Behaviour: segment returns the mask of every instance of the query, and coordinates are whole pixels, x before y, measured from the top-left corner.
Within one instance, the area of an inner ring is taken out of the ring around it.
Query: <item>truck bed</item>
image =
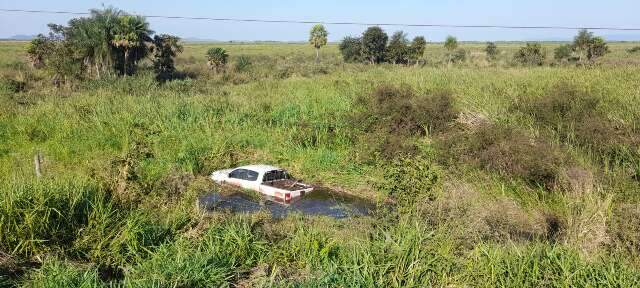
[[[306,185],[298,182],[294,180],[279,180],[275,181],[265,182],[262,184],[272,187],[288,191],[293,191],[302,190],[308,188],[310,188]]]

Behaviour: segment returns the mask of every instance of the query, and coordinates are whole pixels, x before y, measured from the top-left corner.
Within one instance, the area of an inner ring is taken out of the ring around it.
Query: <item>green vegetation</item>
[[[496,59],[500,52],[497,47],[497,45],[493,42],[488,42],[486,47],[485,50],[487,57],[490,60],[496,60]]]
[[[520,65],[541,66],[544,64],[546,57],[546,52],[544,48],[538,43],[528,43],[523,47],[514,55],[514,61]]]
[[[328,33],[323,25],[319,24],[313,26],[310,32],[310,35],[309,42],[316,50],[316,62],[320,62],[320,49],[321,47],[326,46],[327,42]]]
[[[306,44],[192,44],[157,35],[147,58],[138,62],[133,75],[118,78],[117,66],[133,62],[104,59],[111,69],[100,65],[60,88],[51,82],[50,71],[29,66],[52,65],[50,56],[37,57],[49,38],[39,38],[35,43],[8,42],[0,44],[0,285],[32,287],[416,287],[581,287],[598,286],[631,287],[640,285],[640,196],[640,109],[637,104],[640,67],[628,51],[635,43],[610,43],[607,54],[590,60],[593,66],[557,65],[535,53],[524,53],[535,65],[512,65],[512,59],[522,58],[521,43],[498,43],[501,52],[488,64],[485,43],[461,43],[449,52],[441,43],[399,41],[409,48],[409,63],[418,56],[430,60],[423,65],[366,65],[360,49],[385,37],[374,31],[371,42],[356,38],[323,48],[323,63],[314,63],[314,51]],[[195,206],[197,197],[221,189],[206,178],[212,170],[260,161],[282,166],[309,182],[336,188],[376,201],[379,207],[372,216],[339,220],[303,214],[276,220],[265,214],[239,215],[223,212],[203,214]],[[224,53],[225,73],[210,73],[208,64],[211,45]],[[43,154],[42,177],[34,176],[34,154]],[[449,53],[464,49],[465,60],[449,62]],[[553,50],[561,44],[541,43],[528,50]]]
[[[207,62],[210,69],[214,69],[217,72],[224,70],[228,61],[228,57],[229,57],[225,49],[218,47],[214,48],[210,48],[207,52]]]

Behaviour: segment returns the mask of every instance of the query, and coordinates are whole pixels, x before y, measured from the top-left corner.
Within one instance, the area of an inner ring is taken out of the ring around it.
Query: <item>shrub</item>
[[[592,61],[605,55],[610,52],[607,44],[603,38],[601,37],[594,37],[591,41],[591,42],[587,51],[587,58]]]
[[[620,248],[626,253],[636,257],[640,256],[640,207],[636,204],[629,204],[623,203],[617,205],[613,210],[608,233],[613,237],[612,241],[616,248]]]
[[[390,196],[395,198],[402,207],[410,208],[418,200],[424,200],[425,198],[431,200],[435,199],[437,195],[437,187],[440,183],[441,173],[440,169],[426,157],[422,155],[414,157],[403,157],[395,160],[386,168],[384,180],[380,188]]]
[[[386,49],[386,60],[394,64],[407,64],[410,56],[409,43],[404,32],[400,31],[396,31],[392,36]]]
[[[576,143],[584,147],[591,149],[599,154],[598,157],[605,161],[623,164],[635,164],[639,160],[638,151],[633,150],[640,145],[640,135],[630,127],[613,122],[603,112],[598,109],[602,102],[601,98],[579,90],[574,86],[562,83],[550,89],[546,96],[518,103],[514,108],[531,116],[535,121],[559,135],[563,142]]]
[[[176,71],[174,62],[174,58],[183,51],[183,47],[177,42],[181,41],[178,37],[164,34],[162,35],[156,35],[153,40],[153,65],[157,80],[163,82],[174,78]]]
[[[525,47],[521,47],[514,56],[514,61],[522,65],[540,66],[543,65],[546,57],[546,52],[539,43],[527,43]]]
[[[240,55],[235,60],[233,68],[235,72],[239,72],[240,73],[246,72],[250,70],[252,65],[252,60],[248,57],[250,56]]]
[[[44,67],[45,63],[45,59],[50,52],[53,48],[54,43],[48,38],[41,34],[40,34],[30,42],[27,49],[27,56],[29,61],[34,68],[40,68]]]
[[[457,38],[456,38],[452,36],[448,36],[445,41],[444,46],[447,51],[448,51],[447,55],[448,57],[448,63],[451,63],[453,60],[454,52],[458,47],[458,43]]]
[[[26,82],[18,80],[0,78],[0,92],[4,92],[5,91],[11,93],[18,93],[26,91]]]
[[[499,54],[500,53],[495,43],[493,42],[488,42],[486,47],[485,50],[486,55],[489,60],[495,60]]]
[[[554,59],[557,61],[561,62],[565,62],[569,61],[569,60],[572,55],[572,49],[571,45],[567,44],[559,46],[555,49],[554,50]]]
[[[586,29],[582,29],[575,37],[572,46],[573,50],[579,54],[579,59],[581,63],[586,55],[587,60],[592,61],[607,54],[609,51],[607,44],[602,37],[594,37],[592,32],[588,32]]]
[[[363,62],[365,59],[364,52],[364,48],[362,42],[362,38],[350,37],[345,37],[339,45],[339,49],[342,55],[345,62],[352,63]]]
[[[467,54],[465,50],[463,49],[459,49],[449,55],[450,62],[454,63],[458,63],[466,61]]]
[[[423,201],[418,207],[420,215],[426,219],[430,225],[447,229],[464,243],[464,247],[472,247],[481,242],[491,241],[495,242],[526,241],[537,239],[545,239],[547,232],[547,226],[541,214],[534,211],[527,211],[514,201],[504,197],[496,199],[485,197],[469,184],[454,181],[445,182],[440,196],[434,201]]]
[[[497,124],[482,124],[473,130],[469,131],[464,130],[451,133],[442,137],[438,143],[444,162],[451,161],[469,163],[490,171],[494,171],[508,178],[521,179],[531,185],[544,187],[548,189],[554,188],[560,174],[560,169],[568,160],[559,148],[539,138],[529,136],[525,131]]]
[[[425,52],[427,43],[424,37],[422,36],[418,36],[413,39],[413,40],[410,47],[410,59],[415,62],[419,61],[423,56]]]
[[[627,50],[628,53],[633,54],[640,53],[640,46],[636,46],[634,47],[633,47]]]
[[[387,159],[413,154],[415,150],[414,137],[426,135],[428,133],[438,133],[444,130],[457,116],[457,111],[453,105],[453,97],[449,91],[439,91],[419,98],[412,89],[406,86],[399,87],[383,85],[376,88],[371,96],[358,99],[361,111],[354,114],[352,121],[357,128],[366,133],[364,137],[365,143],[377,153]]]

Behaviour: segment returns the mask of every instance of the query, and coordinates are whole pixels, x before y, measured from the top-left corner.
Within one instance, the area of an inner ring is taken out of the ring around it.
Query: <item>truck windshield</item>
[[[271,170],[273,171],[266,172],[263,178],[263,182],[269,182],[283,180],[290,179],[290,177],[286,171],[282,170]]]

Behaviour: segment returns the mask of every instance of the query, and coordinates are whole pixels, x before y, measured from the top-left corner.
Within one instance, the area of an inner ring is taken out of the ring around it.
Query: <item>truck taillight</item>
[[[286,193],[285,196],[285,203],[289,203],[291,200],[291,195],[290,193]]]

